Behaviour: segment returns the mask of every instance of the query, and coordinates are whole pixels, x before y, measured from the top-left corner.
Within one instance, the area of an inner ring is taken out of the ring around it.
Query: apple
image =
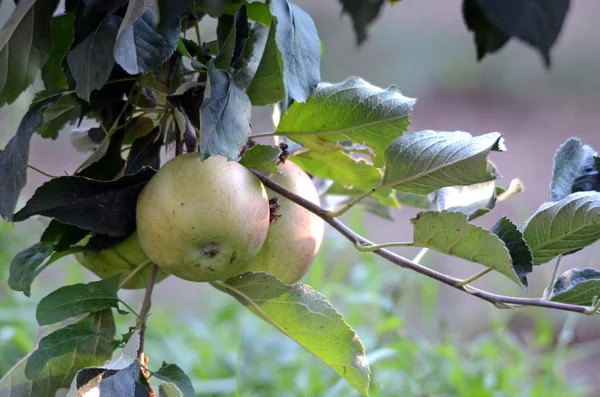
[[[248,271],[271,273],[287,284],[293,284],[300,280],[309,269],[321,245],[324,234],[324,221],[320,218],[302,207],[267,188],[267,193],[270,199],[277,197],[280,208],[277,213],[281,216],[270,226],[266,241],[260,251],[248,263]],[[271,174],[270,179],[315,204],[320,205],[319,195],[309,176],[298,166],[288,160],[278,167],[287,175]]]
[[[117,274],[122,274],[121,280],[123,280],[131,274],[133,270],[143,263],[149,260],[139,244],[137,234],[135,231],[122,242],[110,248],[99,251],[91,251],[79,252],[75,254],[76,259],[85,267],[102,279],[108,278]],[[151,262],[144,269],[137,274],[122,287],[125,289],[140,289],[147,287],[147,281],[151,271]],[[159,270],[157,274],[155,282],[158,283],[169,275]],[[80,244],[86,244],[90,237],[86,237]]]
[[[213,156],[203,161],[198,153],[189,153],[174,158],[165,164],[143,189],[138,199],[136,213],[138,233],[141,247],[151,260],[164,271],[189,281],[207,281],[224,280],[245,271],[246,262],[259,251],[265,241],[269,226],[269,203],[265,189],[261,182],[245,167],[222,156]]]

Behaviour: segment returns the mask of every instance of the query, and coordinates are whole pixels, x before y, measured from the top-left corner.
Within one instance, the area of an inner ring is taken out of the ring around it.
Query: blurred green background
[[[357,49],[349,18],[340,14],[341,7],[337,1],[298,0],[298,4],[313,16],[324,45],[322,80],[336,82],[355,74],[379,86],[397,85],[405,95],[418,98],[410,129],[463,130],[475,134],[497,131],[504,133],[508,150],[492,157],[505,178],[503,184],[518,176],[527,190],[477,222],[487,227],[504,214],[520,223],[547,199],[553,153],[569,136],[578,136],[586,143],[600,149],[600,111],[600,27],[595,20],[600,11],[600,2],[574,3],[553,53],[553,69],[546,71],[535,51],[513,41],[497,54],[476,63],[472,38],[464,26],[460,12],[461,0],[405,0],[390,9],[389,5],[371,28],[369,40]],[[372,370],[372,396],[600,396],[600,381],[596,373],[600,360],[599,319],[538,309],[499,310],[479,300],[393,266],[367,254],[354,253],[347,241],[328,229],[324,246],[304,281],[328,297],[364,340]],[[147,351],[156,369],[163,360],[179,364],[194,380],[199,396],[350,396],[357,395],[326,366],[240,306],[233,299],[207,285],[170,278],[156,286],[154,304],[149,324]],[[34,243],[45,226],[44,220],[33,219],[21,224],[0,223],[0,377],[34,344],[36,334],[35,305],[44,295],[66,283],[95,280],[93,275],[69,258],[52,265],[35,282],[31,299],[7,289],[8,263],[16,253]],[[56,176],[74,170],[86,156],[69,145],[70,131],[65,129],[57,142],[33,138],[30,163]],[[344,220],[373,241],[408,240],[412,233],[409,220],[417,211],[403,208],[394,212],[394,223],[352,210]],[[550,279],[553,263],[534,269],[528,292],[518,291],[500,276],[490,274],[475,284],[494,292],[539,297]],[[9,140],[39,84],[11,106],[0,110],[0,148]],[[421,263],[464,278],[481,269],[476,265],[429,252]],[[561,268],[598,266],[598,244],[563,259]],[[273,129],[266,109],[254,108],[253,126],[256,133]],[[46,178],[30,171],[29,184],[21,196],[24,202]],[[141,302],[140,292],[125,292],[123,297],[136,308]],[[120,331],[124,332],[134,319],[119,316]],[[411,259],[418,251],[404,248],[397,251]],[[3,2],[0,15],[2,24],[11,2]],[[209,40],[214,25],[206,24],[202,36]]]

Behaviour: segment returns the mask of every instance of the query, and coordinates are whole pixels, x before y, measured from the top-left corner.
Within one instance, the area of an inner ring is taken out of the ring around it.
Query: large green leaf
[[[411,220],[414,227],[412,246],[424,247],[483,265],[504,275],[519,285],[522,285],[512,266],[512,261],[509,251],[502,240],[491,232],[469,223],[465,214],[458,212],[437,212],[431,211],[420,213]]]
[[[184,393],[185,397],[195,397],[196,393],[190,379],[184,372],[181,368],[174,364],[168,364],[163,361],[161,368],[157,371],[153,373],[154,376],[160,379],[168,382],[172,382]]]
[[[211,66],[208,70],[208,85],[205,94],[205,98],[201,106],[201,127],[200,152],[203,159],[213,156],[220,155],[224,156],[231,160],[237,160],[242,149],[246,143],[250,132],[251,103],[246,94],[234,84],[230,74],[226,71]]]
[[[350,141],[357,144],[366,145],[372,150],[373,162],[375,166],[382,167],[384,163],[384,151],[393,140],[404,133],[409,124],[408,116],[416,100],[402,95],[396,87],[382,89],[356,77],[351,77],[343,82],[336,84],[321,83],[305,103],[295,103],[291,105],[288,112],[283,112],[276,131],[280,135],[288,136],[311,150],[327,152],[341,150],[340,141]]]
[[[0,107],[14,102],[24,90],[33,83],[39,71],[49,58],[52,50],[53,40],[51,25],[51,18],[59,2],[58,0],[47,0],[43,1],[29,0],[21,0],[0,32]]]
[[[43,124],[37,131],[38,134],[45,138],[57,139],[60,131],[66,124],[79,118],[80,114],[80,107],[73,96],[69,95],[65,95],[60,98],[58,102],[48,107],[44,112],[44,119]]]
[[[15,135],[7,144],[4,149],[0,154],[0,215],[7,220],[11,216],[16,206],[19,194],[26,185],[27,177],[27,170],[31,138],[36,130],[43,124],[43,111],[49,106],[55,103],[61,96],[61,94],[54,94],[39,101],[31,106],[20,123]]]
[[[578,192],[570,195],[558,202],[548,202],[539,207],[535,213],[521,225],[520,229],[532,252],[535,266],[548,262],[559,255],[568,254],[585,247],[600,239],[600,192]]]
[[[403,192],[425,195],[444,187],[471,185],[490,181],[500,177],[486,157],[491,150],[502,150],[502,141],[501,134],[495,132],[475,137],[465,132],[440,132],[425,130],[406,134],[394,140],[385,151],[385,169],[382,186],[392,187]]]
[[[280,155],[281,155],[281,149],[275,146],[269,145],[258,144],[247,150],[239,162],[247,168],[252,168],[263,172],[272,173],[276,173],[280,172],[276,165]]]
[[[25,369],[25,374],[29,380],[38,375],[52,358],[61,356],[73,351],[78,347],[88,342],[99,335],[99,332],[94,328],[95,322],[93,317],[88,317],[83,321],[68,325],[65,327],[55,331],[41,339],[37,348],[28,359]]]
[[[62,287],[49,294],[41,300],[37,307],[36,313],[36,317],[40,325],[47,325],[62,321],[85,313],[94,312],[117,307],[119,300],[117,293],[119,288],[120,274],[106,279],[85,284],[80,283]]]
[[[591,306],[596,303],[597,299],[600,299],[600,271],[592,268],[577,269],[573,268],[564,273],[558,277],[554,285],[549,300],[564,303],[587,306]]]
[[[69,51],[67,55],[67,61],[71,72],[76,83],[76,89],[77,95],[88,102],[92,91],[102,88],[108,80],[115,62],[113,51],[117,36],[117,32],[121,23],[121,18],[115,15],[111,15],[101,22],[91,34]]]
[[[112,312],[110,309],[90,315],[91,318],[95,320],[93,329],[99,334],[84,344],[77,347],[69,353],[51,359],[39,374],[30,380],[25,375],[25,369],[31,353],[11,369],[0,382],[0,396],[21,397],[55,397],[58,390],[69,388],[72,381],[78,371],[85,367],[104,364],[112,355],[113,347],[111,343],[116,333],[116,329]],[[47,335],[53,327],[49,327],[42,336]],[[85,321],[85,318],[80,320]]]
[[[255,314],[298,343],[319,358],[345,379],[363,395],[367,396],[370,378],[368,365],[363,345],[355,331],[346,323],[340,313],[319,293],[310,287],[302,284],[287,285],[272,275],[264,273],[245,273],[231,278],[225,282],[213,283],[215,287],[232,296]]]
[[[272,25],[276,30],[275,40],[283,61],[284,70],[283,77],[287,99],[299,102],[305,102],[315,89],[321,80],[320,72],[321,50],[320,40],[314,23],[311,17],[299,7],[287,0],[272,0],[269,4],[270,11],[277,23]]]

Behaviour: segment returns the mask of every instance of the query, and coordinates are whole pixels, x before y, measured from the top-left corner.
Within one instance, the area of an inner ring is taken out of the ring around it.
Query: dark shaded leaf
[[[316,356],[335,371],[363,395],[367,396],[370,379],[370,371],[362,342],[356,333],[345,321],[341,314],[327,301],[325,297],[307,285],[301,284],[287,285],[272,275],[265,273],[245,273],[233,277],[224,282],[212,283],[213,286],[235,298],[249,310]]]
[[[135,360],[128,367],[117,371],[113,374],[104,373],[103,377],[98,387],[100,396],[105,397],[115,397],[128,396],[139,397],[136,393],[137,385],[141,374],[139,361]],[[149,396],[149,387],[146,395],[144,396]]]
[[[485,17],[490,23],[506,35],[510,37],[515,37],[537,49],[540,53],[547,67],[550,67],[550,50],[558,37],[569,8],[570,0],[474,0]]]
[[[163,138],[159,127],[155,127],[151,132],[135,140],[129,152],[125,168],[125,174],[127,175],[134,174],[140,171],[145,167],[149,167],[156,170],[160,169],[160,151],[163,144]]]
[[[477,4],[476,0],[463,0],[462,12],[464,21],[469,31],[473,31],[477,55],[477,60],[480,61],[487,54],[496,52],[502,48],[508,41],[510,37],[497,28],[491,23],[486,18]]]
[[[117,131],[111,136],[105,135],[101,143],[80,167],[80,171],[75,175],[92,179],[108,181],[114,179],[123,169],[125,162],[122,157],[122,145],[126,131],[122,129]],[[100,129],[103,133],[105,132]]]
[[[214,60],[214,66],[221,69],[227,70],[231,63],[235,47],[236,37],[236,29],[235,16],[225,14],[218,18],[217,36],[218,51]],[[245,7],[241,7],[240,9],[245,9]]]
[[[166,27],[171,27],[175,26],[179,23],[181,15],[188,11],[192,5],[196,0],[159,0],[160,17],[160,21],[158,27],[158,31]]]
[[[505,244],[509,251],[512,259],[512,266],[522,285],[526,288],[528,287],[527,275],[533,271],[533,256],[522,234],[514,223],[508,217],[503,217],[491,228],[491,232],[498,236]]]
[[[53,42],[53,46],[52,51],[48,60],[42,69],[42,79],[46,90],[67,89],[67,82],[63,72],[63,62],[74,39],[74,22],[75,16],[73,12],[53,17],[51,23]]]
[[[0,106],[12,103],[18,98],[23,91],[33,83],[39,71],[49,58],[52,50],[53,40],[51,25],[51,18],[59,2],[58,0],[37,1],[33,0],[23,0],[18,2],[17,6],[0,31]]]
[[[286,89],[284,79],[284,67],[282,55],[278,48],[276,40],[276,31],[277,21],[274,20],[269,29],[260,25],[255,25],[254,33],[258,40],[265,41],[264,45],[258,41],[252,44],[257,46],[262,45],[262,49],[256,47],[256,51],[252,56],[256,58],[260,56],[260,61],[255,69],[254,60],[250,60],[247,68],[242,76],[245,79],[251,78],[247,85],[246,93],[254,106],[261,106],[276,103],[286,99]]]
[[[315,89],[321,80],[320,73],[321,49],[320,40],[312,18],[302,9],[286,0],[272,0],[269,5],[271,13],[277,20],[276,29],[276,42],[283,60],[284,70],[284,81],[287,98],[299,102],[305,102]]]
[[[112,181],[100,181],[77,176],[60,177],[47,182],[40,187],[22,210],[15,214],[14,221],[22,221],[34,215],[41,215],[53,218],[63,223],[79,227],[83,229],[113,236],[119,236],[129,234],[135,230],[135,209],[138,196],[144,186],[156,172],[148,167],[133,175],[127,175]]]
[[[244,146],[250,133],[250,125],[251,105],[247,95],[235,85],[229,73],[211,66],[208,70],[208,85],[206,90],[204,100],[201,106],[201,128],[200,151],[203,160],[211,156],[222,155],[231,160],[237,160],[240,152]]]
[[[36,130],[42,126],[43,122],[43,117],[42,113],[44,109],[58,101],[62,94],[54,94],[32,105],[23,118],[14,137],[8,142],[0,156],[0,214],[4,219],[9,219],[16,206],[18,199],[20,193],[26,184],[27,176],[27,169],[29,154],[31,137]]]
[[[83,284],[75,284],[59,288],[42,299],[37,306],[36,315],[37,320],[40,325],[44,325],[53,324],[82,314],[99,311],[112,308],[116,308],[119,300],[117,293],[119,288],[120,274],[100,281]]]
[[[595,163],[595,152],[590,146],[584,145],[576,138],[571,138],[564,142],[555,153],[552,177],[550,188],[550,201],[558,201],[563,199],[573,192],[583,191],[600,190],[600,175]]]
[[[554,284],[550,297],[550,301],[586,306],[591,306],[596,303],[600,296],[600,271],[592,268],[587,268],[579,269],[573,268],[559,276]]]
[[[385,0],[339,0],[342,4],[342,12],[349,14],[352,19],[353,24],[356,35],[357,44],[360,45],[367,37],[367,28],[378,16],[382,8],[386,2]]]
[[[104,20],[91,34],[69,51],[67,55],[67,61],[72,75],[76,82],[75,88],[78,96],[89,102],[91,92],[102,88],[108,80],[115,62],[113,55],[113,50],[117,36],[118,29],[121,22],[121,18],[117,16],[111,15]]]
[[[86,343],[77,347],[73,352],[52,358],[39,374],[30,381],[25,375],[25,368],[28,361],[27,357],[7,373],[0,383],[0,396],[23,397],[56,397],[58,389],[65,389],[69,387],[76,373],[84,367],[103,364],[111,358],[113,349],[112,344],[116,331],[112,310],[108,309],[91,315],[94,320],[93,325],[94,329],[98,335]],[[51,327],[46,327],[45,334],[51,331]]]
[[[165,381],[174,383],[184,394],[185,397],[195,397],[196,393],[190,379],[181,368],[174,364],[168,364],[164,361],[161,367],[158,371],[153,373],[154,376]]]
[[[84,321],[69,325],[56,331],[41,339],[38,347],[28,359],[25,369],[25,375],[30,379],[37,375],[47,364],[52,358],[60,356],[75,350],[77,347],[86,343],[98,335],[98,333],[94,328],[94,317],[89,317]]]
[[[246,42],[242,53],[233,66],[232,76],[236,85],[242,89],[246,89],[252,80],[257,70],[262,59],[270,29],[267,27],[257,22],[255,23],[250,31],[248,40]],[[282,74],[279,73],[279,85],[283,91],[283,81]],[[278,70],[282,70],[282,61],[276,65]],[[285,98],[285,93],[276,97]],[[274,41],[274,33],[271,42],[276,45]],[[251,100],[253,98],[249,96]]]
[[[55,251],[62,251],[67,249],[81,240],[89,233],[87,231],[74,226],[61,223],[53,219],[42,235],[40,241],[53,244]]]
[[[124,29],[119,35],[116,41],[114,49],[114,58],[119,65],[128,73],[134,75],[140,73],[146,73],[152,71],[158,67],[171,56],[176,49],[180,33],[180,28],[179,24],[166,27],[156,30],[156,15],[154,9],[147,9],[140,18],[135,21],[132,25]]]

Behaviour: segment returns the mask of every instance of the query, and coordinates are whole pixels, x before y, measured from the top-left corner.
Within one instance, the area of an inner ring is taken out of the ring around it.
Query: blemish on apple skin
[[[229,263],[232,264],[235,259],[236,259],[237,255],[236,251],[233,251],[233,252],[230,258]]]

